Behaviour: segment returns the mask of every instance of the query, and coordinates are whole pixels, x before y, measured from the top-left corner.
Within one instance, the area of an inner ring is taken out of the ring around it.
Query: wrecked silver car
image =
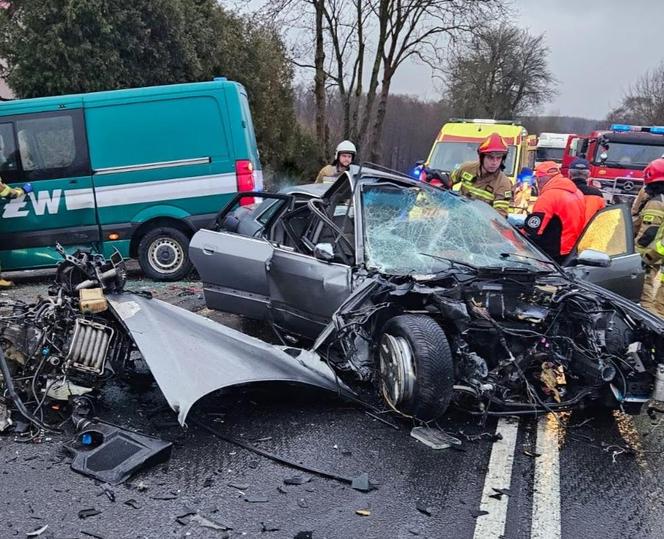
[[[664,399],[664,379],[657,375],[664,367],[664,322],[625,298],[638,299],[642,284],[641,262],[634,251],[628,210],[620,205],[605,209],[590,223],[564,269],[546,257],[487,205],[389,173],[357,168],[353,173],[342,175],[321,198],[300,194],[262,194],[264,206],[272,198],[269,215],[249,236],[238,233],[234,210],[243,194],[221,211],[214,228],[197,232],[190,243],[190,255],[202,279],[207,307],[269,321],[285,341],[306,343],[345,380],[373,383],[391,409],[427,421],[441,416],[452,403],[474,414],[529,414],[596,404],[636,411],[647,401]],[[624,298],[585,279],[620,292]]]

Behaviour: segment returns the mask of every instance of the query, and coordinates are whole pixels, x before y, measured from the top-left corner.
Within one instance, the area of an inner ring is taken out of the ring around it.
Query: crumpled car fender
[[[234,386],[260,382],[284,382],[302,384],[336,392],[343,396],[353,396],[352,391],[339,380],[332,369],[315,352],[273,345],[166,302],[128,293],[108,297],[111,308],[130,334],[172,409],[177,412],[180,424],[184,426],[191,407],[203,397],[218,390]]]

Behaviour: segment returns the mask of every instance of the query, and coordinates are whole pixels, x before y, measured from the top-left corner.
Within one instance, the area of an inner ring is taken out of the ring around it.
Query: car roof
[[[311,183],[313,184],[294,185],[285,187],[279,190],[279,193],[284,194],[301,194],[310,195],[318,198],[322,196],[327,190],[331,184],[317,183]]]

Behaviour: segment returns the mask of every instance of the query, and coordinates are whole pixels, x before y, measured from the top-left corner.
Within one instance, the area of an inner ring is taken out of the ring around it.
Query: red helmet
[[[481,155],[494,152],[507,154],[508,150],[508,147],[504,140],[500,135],[496,133],[492,133],[479,145],[478,150],[478,154]]]
[[[644,182],[646,186],[652,183],[664,181],[664,158],[658,158],[653,161],[645,168],[644,173]]]

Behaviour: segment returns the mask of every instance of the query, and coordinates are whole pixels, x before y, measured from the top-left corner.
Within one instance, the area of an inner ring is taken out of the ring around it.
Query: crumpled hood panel
[[[172,409],[177,412],[180,424],[184,426],[188,412],[199,399],[217,390],[233,386],[258,382],[288,382],[309,385],[351,396],[352,392],[337,378],[331,368],[314,352],[290,348],[296,357],[286,352],[284,347],[275,346],[183,309],[158,300],[128,293],[108,297],[112,308],[128,330]]]

